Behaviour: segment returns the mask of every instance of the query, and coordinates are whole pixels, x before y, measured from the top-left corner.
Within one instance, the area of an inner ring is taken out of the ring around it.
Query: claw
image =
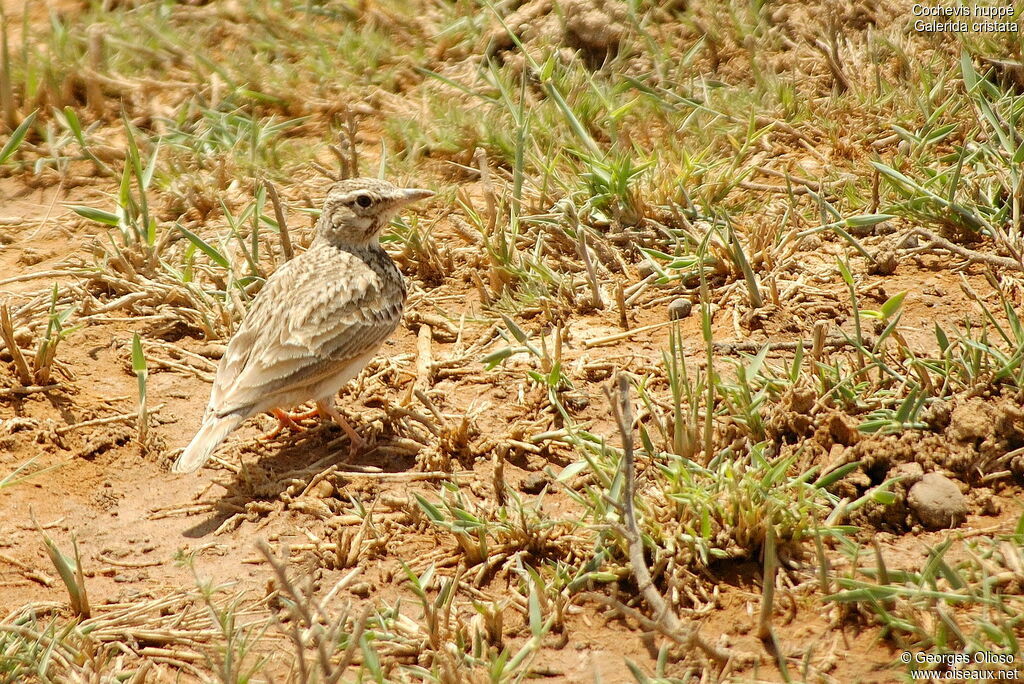
[[[317,400],[315,409],[300,413],[290,413],[277,408],[271,410],[270,413],[277,419],[278,423],[274,429],[260,436],[260,440],[269,441],[275,439],[286,429],[296,432],[300,432],[308,428],[296,422],[318,416],[331,420],[341,427],[350,440],[350,455],[354,455],[359,451],[365,448],[367,444],[366,440],[360,436],[341,413],[331,403]]]
[[[270,411],[278,421],[277,426],[269,432],[265,433],[258,438],[264,441],[269,441],[276,438],[286,429],[296,432],[300,432],[306,428],[295,421],[300,420],[316,415],[316,411],[299,414],[289,414],[288,412],[275,408]]]

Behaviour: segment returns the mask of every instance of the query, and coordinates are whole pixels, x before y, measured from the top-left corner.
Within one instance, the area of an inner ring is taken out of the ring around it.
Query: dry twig
[[[29,386],[33,384],[32,374],[17,342],[10,312],[7,304],[1,304],[0,309],[0,335],[5,343],[12,357],[18,377],[19,382],[24,386]]]
[[[278,193],[273,183],[268,180],[264,180],[264,185],[271,200],[274,210],[279,229],[282,250],[286,261],[293,258],[294,252],[282,204]]]
[[[633,413],[627,376],[619,373],[615,391],[606,390],[623,443],[623,498],[621,506],[625,521],[625,528],[618,527],[627,540],[631,568],[639,590],[656,617],[652,621],[675,641],[689,649],[697,647],[722,668],[731,656],[701,639],[696,627],[684,628],[675,614],[656,588],[645,560],[642,537],[637,525],[635,509],[635,477],[633,431]]]
[[[988,254],[968,249],[942,237],[922,227],[917,226],[911,229],[910,234],[916,234],[928,240],[930,244],[921,246],[912,251],[919,252],[939,248],[950,252],[968,261],[969,264],[978,263],[987,265],[997,268],[1019,271],[1024,271],[1024,263],[1011,258]]]

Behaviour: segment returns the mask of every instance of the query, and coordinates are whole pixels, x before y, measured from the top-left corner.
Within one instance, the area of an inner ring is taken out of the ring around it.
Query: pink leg
[[[323,416],[331,418],[337,425],[339,425],[350,439],[350,455],[354,455],[358,451],[362,449],[366,446],[366,442],[352,427],[341,413],[333,406],[333,402],[327,401],[317,401],[317,407]]]
[[[288,413],[287,415],[294,421],[309,419],[317,416],[322,415],[317,407],[304,412],[298,413]]]
[[[298,432],[305,428],[294,421],[307,416],[294,416],[280,409],[275,408],[269,412],[277,419],[278,423],[274,429],[260,436],[259,439],[268,441],[276,438],[283,430],[287,429]]]

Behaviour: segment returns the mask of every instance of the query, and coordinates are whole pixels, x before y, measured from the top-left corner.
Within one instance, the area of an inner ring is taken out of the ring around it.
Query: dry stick
[[[334,684],[340,679],[351,663],[355,646],[360,641],[369,609],[364,610],[363,618],[354,626],[349,645],[337,667],[331,663],[331,654],[327,647],[327,641],[334,642],[337,635],[332,633],[325,634],[318,617],[326,617],[321,605],[311,596],[300,591],[287,576],[286,561],[278,560],[265,540],[259,540],[256,545],[258,549],[273,569],[280,585],[280,590],[290,595],[293,613],[305,623],[315,642],[319,664],[326,683]],[[296,647],[301,649],[304,645],[301,639],[296,642]],[[316,609],[318,615],[314,616],[310,606]]]
[[[598,278],[588,248],[585,229],[579,225],[577,226],[578,236],[577,248],[586,269],[588,283],[590,287],[592,295],[591,302],[593,307],[597,309],[604,309],[604,303],[600,293],[600,288]]]
[[[814,349],[817,340],[797,340],[792,341],[773,343],[774,342],[713,343],[713,347],[716,352],[727,354],[742,352],[757,352],[766,346],[770,347],[770,351],[792,351],[800,347]],[[821,341],[821,346],[831,348],[855,345],[856,341],[840,335],[832,335]],[[870,336],[863,336],[863,347],[872,348],[875,343],[875,338]]]
[[[295,616],[301,619],[310,631],[320,625],[310,610],[310,601],[304,601],[304,596],[288,577],[285,563],[278,559],[265,541],[261,539],[256,544],[257,548],[271,566],[280,585],[280,590],[289,594],[292,601],[292,608]],[[321,668],[324,674],[331,672],[330,655],[322,639],[316,639],[316,646]]]
[[[504,475],[504,465],[508,450],[506,446],[503,448],[495,448],[492,458],[492,464],[493,468],[492,477],[492,483],[495,496],[498,506],[504,506],[507,498],[506,489],[507,486]]]
[[[4,553],[0,553],[0,561],[4,561],[18,568],[26,578],[35,581],[48,587],[53,587],[55,580],[42,571],[33,568]]]
[[[1018,181],[1013,200],[1013,221],[1011,225],[1016,226],[1016,233],[1018,236],[1024,233],[1024,174],[1021,174]]]
[[[124,561],[116,560],[102,554],[96,557],[97,561],[116,567],[133,568],[137,568],[154,567],[162,565],[164,561],[159,559],[155,559],[147,561]]]
[[[1010,258],[986,254],[965,248],[937,235],[922,227],[913,227],[909,233],[920,235],[932,243],[915,251],[937,247],[944,249],[965,259],[970,263],[979,263],[988,265],[998,268],[1002,268],[1019,271],[1024,271],[1024,264]]]
[[[16,341],[13,325],[7,303],[0,305],[0,335],[3,339],[13,359],[20,383],[24,386],[29,386],[33,384],[33,378],[27,363]]]
[[[880,172],[874,167],[872,177],[871,202],[868,209],[868,213],[872,214],[876,213],[880,205]]]
[[[286,261],[293,259],[294,253],[282,205],[276,188],[272,182],[268,180],[264,180],[264,185],[271,200],[274,209],[276,220],[278,224],[282,250]]]
[[[53,634],[38,632],[22,626],[6,623],[0,624],[0,633],[10,633],[21,637],[35,644],[41,644],[48,641],[47,656],[52,656],[61,661],[66,670],[72,671],[71,662],[79,662],[79,655],[63,642],[63,638]]]
[[[771,619],[773,611],[776,579],[778,568],[778,561],[776,553],[776,540],[774,527],[769,516],[769,522],[765,541],[762,598],[758,623],[757,636],[773,654],[776,658],[781,672],[786,673],[785,658],[771,626]]]
[[[617,379],[617,397],[610,389],[606,390],[623,443],[623,499],[621,506],[625,519],[625,528],[620,530],[625,533],[632,572],[644,599],[655,615],[654,622],[662,624],[670,632],[676,634],[672,638],[689,649],[696,646],[721,667],[728,661],[730,656],[703,640],[694,626],[685,629],[655,586],[645,561],[642,537],[638,528],[635,512],[635,478],[632,405],[629,395],[629,382],[625,373],[620,372]]]
[[[146,359],[157,367],[170,369],[192,374],[203,381],[212,383],[215,377],[213,374],[207,373],[191,365],[168,360],[157,357]]]
[[[777,281],[777,275],[773,274],[768,279],[769,291],[773,306],[781,306],[781,301]]]
[[[347,108],[345,116],[345,132],[348,138],[347,143],[349,158],[349,169],[352,177],[357,177],[359,174],[359,167],[357,143],[358,131],[358,122],[356,113],[353,109]]]
[[[315,170],[327,178],[334,182],[340,180],[338,174],[334,173],[315,161],[311,161],[310,166]]]
[[[805,186],[816,192],[820,192],[823,185],[819,182],[794,176],[788,173],[776,170],[762,165],[757,167],[757,170],[767,175],[772,175],[786,180],[792,183]]]
[[[51,217],[57,201],[63,196],[63,190],[66,180],[66,176],[62,175],[44,216],[33,231],[27,236],[30,240],[35,238],[47,225]]]
[[[1015,261],[1024,266],[1024,260],[1022,258],[1020,253],[998,223],[992,223],[991,227],[997,239],[1005,248],[1010,254]]]
[[[362,635],[373,606],[370,604],[365,606],[359,619],[355,624],[349,643],[338,664],[336,674],[331,680],[332,684],[340,679],[341,674],[345,672],[351,664],[355,654],[355,649],[360,643]]]
[[[336,177],[341,180],[354,177],[355,173],[351,166],[350,157],[348,148],[349,144],[344,135],[344,129],[338,131],[338,144],[329,146],[332,151],[338,159],[339,165],[339,172]]]
[[[844,72],[842,66],[838,53],[838,48],[836,41],[834,32],[830,37],[829,44],[819,39],[814,40],[815,46],[825,55],[830,70],[841,92],[847,92],[851,91],[851,84]]]
[[[433,435],[437,436],[441,433],[438,425],[429,417],[422,414],[412,409],[402,406],[390,406],[387,410],[392,415],[396,414],[413,420],[427,428]],[[406,401],[411,402],[411,397],[415,394],[415,390],[409,393]]]
[[[675,321],[664,321],[666,322],[652,324],[613,334],[584,340],[584,345],[587,349],[594,347],[607,345],[632,336],[636,334],[653,330],[672,324]]]
[[[187,661],[201,661],[206,657],[198,653],[180,650],[152,647],[146,647],[139,650],[139,655],[145,657],[162,657]]]
[[[814,325],[812,333],[813,337],[811,345],[812,353],[812,358],[815,362],[820,363],[827,338],[827,330],[829,326],[829,322],[824,320],[819,320]]]
[[[493,300],[493,298],[479,274],[476,270],[471,270],[470,273],[471,280],[476,287],[478,291],[481,301],[485,306],[490,304]]]
[[[490,175],[486,154],[483,149],[478,147],[474,153],[474,159],[480,174],[481,183],[483,184],[486,204],[487,224],[486,236],[490,237],[493,233],[496,226],[497,215],[496,210],[496,199],[493,184]]]
[[[54,433],[58,435],[64,434],[81,428],[112,423],[124,420],[136,420],[138,417],[138,410],[133,412],[89,420],[61,427],[54,430]],[[166,404],[161,404],[147,411],[148,416],[152,416],[159,412]]]
[[[814,191],[804,185],[786,186],[781,186],[771,185],[747,181],[739,181],[738,186],[745,189],[783,194],[803,195]]]
[[[677,633],[670,630],[663,622],[651,620],[639,610],[627,605],[616,598],[595,592],[586,592],[580,595],[582,598],[594,600],[632,618],[648,631],[656,631],[688,649],[692,648],[691,644],[687,642]],[[746,665],[753,665],[759,662],[759,658],[752,654],[740,652],[726,655],[732,660],[726,663],[715,681],[726,681],[734,663],[739,662]]]
[[[814,156],[824,164],[828,164],[828,159],[819,152],[815,146],[815,141],[788,123],[784,121],[765,116],[757,116],[755,120],[755,125],[759,127],[775,129],[786,133],[798,139],[803,146]],[[732,118],[733,122],[739,119]]]
[[[87,55],[90,66],[96,73],[104,72],[103,56],[104,34],[102,24],[93,24],[87,28]],[[106,108],[101,88],[98,81],[94,79],[86,79],[85,83],[87,104],[91,112],[97,116],[101,116]]]
[[[0,280],[0,285],[5,285],[17,282],[21,282],[36,279],[52,278],[70,276],[80,276],[83,274],[72,270],[62,269],[64,270],[52,270],[23,274]]]
[[[627,306],[625,300],[624,288],[621,282],[616,283],[615,296],[616,304],[619,315],[619,324],[625,332],[629,330],[629,323],[627,315]]]
[[[417,341],[416,379],[412,389],[429,389],[433,384],[433,361],[431,344],[433,335],[431,325],[421,324],[418,330]]]

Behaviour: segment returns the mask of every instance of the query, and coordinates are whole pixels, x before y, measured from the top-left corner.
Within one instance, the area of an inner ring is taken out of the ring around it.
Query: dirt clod
[[[954,528],[966,521],[967,509],[965,498],[955,483],[940,473],[932,472],[923,476],[920,481],[911,488],[908,497],[908,504],[922,524],[932,529]]]
[[[915,462],[906,462],[898,464],[889,474],[890,477],[902,477],[901,482],[905,488],[911,488],[921,480],[924,475],[922,466]]]
[[[520,485],[520,490],[528,494],[539,494],[550,481],[544,472],[538,471],[527,476]]]
[[[967,442],[975,440],[983,440],[989,436],[992,430],[991,418],[984,402],[978,399],[957,406],[952,412],[948,434],[952,439],[962,442]]]
[[[571,49],[580,50],[593,66],[597,66],[609,55],[614,55],[625,35],[627,9],[625,4],[616,0],[564,0],[557,10],[551,0],[534,0],[521,6],[504,20],[504,26],[495,29],[489,36],[489,42],[493,49],[500,51],[511,49],[515,44],[510,32],[516,35],[528,49],[535,45],[562,45]]]
[[[891,275],[896,272],[898,265],[898,261],[895,253],[890,250],[880,250],[873,256],[873,261],[869,267],[869,272],[876,275]]]

